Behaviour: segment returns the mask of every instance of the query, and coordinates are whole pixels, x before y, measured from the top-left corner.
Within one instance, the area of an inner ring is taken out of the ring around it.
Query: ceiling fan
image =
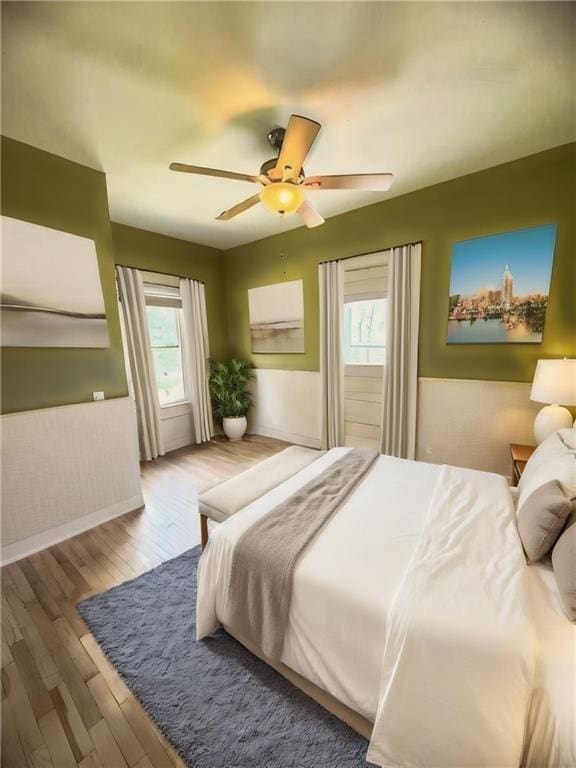
[[[299,115],[292,115],[286,129],[277,128],[268,133],[268,139],[279,156],[262,164],[258,175],[245,174],[178,163],[172,163],[169,167],[174,171],[246,181],[262,185],[259,192],[218,215],[216,220],[229,220],[261,202],[270,210],[282,215],[296,211],[309,228],[324,224],[324,219],[307,200],[305,190],[358,190],[387,191],[392,184],[393,175],[389,173],[380,173],[314,176],[306,177],[303,164],[321,127],[318,122]]]

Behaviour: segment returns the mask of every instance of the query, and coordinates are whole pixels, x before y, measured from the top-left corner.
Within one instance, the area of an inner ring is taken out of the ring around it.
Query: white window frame
[[[381,251],[348,258],[344,260],[344,272],[355,271],[361,269],[368,269],[372,267],[388,267],[389,263],[389,251]],[[345,376],[378,376],[383,375],[384,368],[384,364],[348,364],[344,363]],[[375,291],[372,293],[350,294],[344,297],[344,305],[357,301],[383,299],[388,299],[388,292]],[[344,335],[342,332],[342,355],[344,360]]]
[[[161,420],[165,420],[188,414],[191,410],[189,381],[184,360],[182,321],[182,312],[179,289],[164,285],[145,283],[144,288],[146,306],[161,308],[172,308],[176,310],[176,326],[181,357],[184,395],[184,399],[173,403],[160,404],[161,414]]]
[[[344,363],[345,371],[345,375],[351,376],[366,375],[370,375],[369,371],[373,371],[375,376],[383,374],[384,364],[374,363],[376,364],[358,363]],[[389,298],[381,293],[375,293],[372,295],[366,294],[361,297],[353,295],[345,298],[344,305],[361,301],[371,301]],[[342,334],[342,356],[345,357],[344,334]],[[366,369],[366,372],[359,372],[359,369]],[[386,345],[383,345],[384,350],[386,350]]]

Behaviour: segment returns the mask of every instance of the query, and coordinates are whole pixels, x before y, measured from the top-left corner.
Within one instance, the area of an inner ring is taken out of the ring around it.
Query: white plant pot
[[[223,430],[230,441],[240,440],[246,432],[247,426],[247,418],[245,417],[225,418],[223,420]]]

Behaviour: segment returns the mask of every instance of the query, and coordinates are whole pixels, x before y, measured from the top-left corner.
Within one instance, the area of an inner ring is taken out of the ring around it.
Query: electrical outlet
[[[105,396],[104,392],[100,391],[95,391],[97,392],[93,392],[93,400],[96,401],[104,400]]]
[[[433,452],[431,447],[427,447],[425,451],[426,455],[431,455]]]

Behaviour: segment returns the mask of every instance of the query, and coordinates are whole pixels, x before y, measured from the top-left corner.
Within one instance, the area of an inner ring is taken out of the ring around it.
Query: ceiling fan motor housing
[[[260,168],[260,175],[267,175],[268,171],[276,167],[277,162],[277,158],[273,158],[263,163]]]
[[[259,173],[262,175],[267,175],[270,170],[276,167],[278,158],[274,158],[264,162],[261,166]],[[305,174],[303,166],[300,171],[300,177],[304,178]]]
[[[279,155],[283,144],[286,133],[286,128],[278,127],[271,130],[268,134],[267,138],[274,149]],[[260,171],[261,174],[267,175],[267,172],[276,167],[279,158],[277,157],[262,164]],[[303,166],[300,170],[299,177],[303,178],[305,176]]]
[[[283,127],[278,127],[271,130],[268,135],[268,139],[270,143],[276,152],[279,153],[281,149],[284,139],[286,131]]]

